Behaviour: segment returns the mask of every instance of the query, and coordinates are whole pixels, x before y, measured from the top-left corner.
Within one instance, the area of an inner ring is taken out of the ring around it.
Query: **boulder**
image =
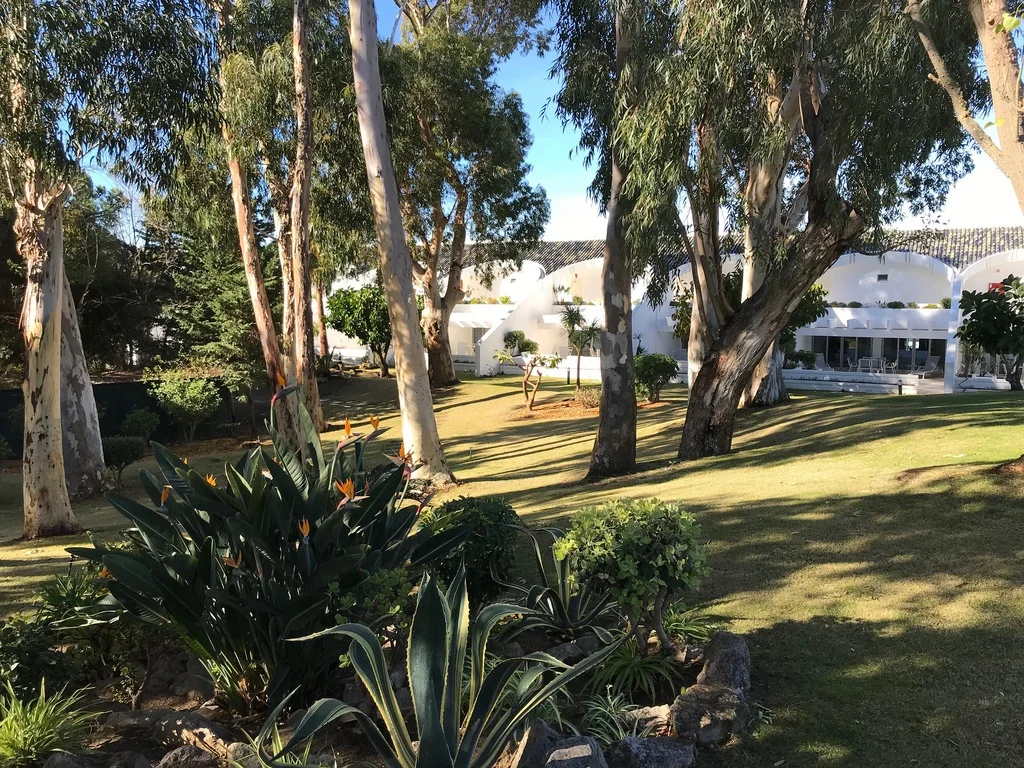
[[[548,654],[563,663],[572,665],[601,649],[603,645],[595,635],[585,635],[579,639],[556,646],[548,650]]]
[[[545,763],[545,768],[608,768],[608,765],[598,744],[593,738],[581,736],[568,739],[561,740],[549,754]]]
[[[657,732],[668,728],[671,718],[670,705],[660,705],[662,706],[644,707],[623,713],[622,719],[625,729],[632,732],[635,728],[641,730],[651,729],[652,731]]]
[[[684,742],[704,746],[710,746],[727,742],[732,735],[742,731],[747,715],[745,702],[730,689],[722,686],[698,685],[690,687],[676,699],[671,708],[671,722],[677,737]]]
[[[156,768],[217,768],[220,762],[216,756],[194,745],[189,744],[175,749],[166,755],[157,763]]]
[[[227,747],[231,739],[230,734],[221,726],[195,712],[180,712],[172,710],[142,710],[136,711],[111,713],[104,725],[106,729],[120,733],[139,733],[146,734],[155,741],[169,747],[176,747],[190,744],[223,758],[227,756]]]
[[[530,725],[522,738],[510,746],[496,764],[495,768],[543,768],[548,756],[558,743],[562,741],[563,737],[555,731],[543,720],[539,720]]]
[[[213,681],[204,674],[198,674],[187,672],[176,679],[170,688],[170,692],[174,694],[184,696],[193,701],[206,701],[213,698],[215,690]]]
[[[751,675],[751,659],[747,644],[742,636],[727,631],[718,631],[713,634],[704,652],[704,666],[697,678],[697,685],[720,686],[730,689],[738,696],[745,698],[750,689]]]
[[[150,762],[141,754],[130,751],[112,752],[90,751],[74,754],[62,752],[56,752],[50,755],[43,764],[43,768],[150,768]]]
[[[43,764],[43,768],[87,768],[88,763],[83,756],[64,752],[55,752],[47,758]]]
[[[227,747],[227,753],[226,760],[229,765],[238,766],[241,768],[259,768],[261,764],[259,758],[254,749],[250,744],[243,742],[232,742]]]
[[[107,768],[150,768],[150,763],[148,759],[142,755],[138,753],[130,751],[115,752],[102,764]]]
[[[665,737],[644,738],[629,736],[610,746],[606,753],[609,768],[690,768],[695,760],[694,745],[673,738]]]

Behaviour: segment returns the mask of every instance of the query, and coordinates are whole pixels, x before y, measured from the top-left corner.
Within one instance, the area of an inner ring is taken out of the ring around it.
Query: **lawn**
[[[1024,532],[1021,525],[1024,476],[995,471],[996,465],[1024,454],[1023,398],[1005,393],[931,397],[800,396],[784,407],[741,414],[733,454],[692,464],[674,463],[686,391],[674,386],[664,392],[665,405],[641,411],[638,452],[644,471],[628,478],[594,484],[583,483],[596,420],[591,415],[549,420],[512,418],[522,401],[514,377],[469,382],[437,398],[437,415],[448,455],[462,485],[449,494],[504,494],[529,523],[568,522],[576,509],[621,495],[655,496],[684,502],[703,523],[713,573],[699,599],[746,635],[754,658],[754,698],[771,713],[746,742],[702,763],[736,766],[1024,766],[1024,657],[1017,648],[1024,619]],[[33,545],[12,540],[21,533],[18,478],[0,477],[0,613],[23,607],[37,582],[66,563],[61,550],[70,540]],[[350,416],[358,429],[373,412],[398,436],[394,381],[358,379],[329,386],[326,405],[333,422]],[[102,501],[89,501],[75,508],[83,525],[102,534],[121,525]],[[223,446],[210,455],[184,453],[199,471],[215,471],[239,451]],[[571,389],[545,382],[537,402],[565,397]]]

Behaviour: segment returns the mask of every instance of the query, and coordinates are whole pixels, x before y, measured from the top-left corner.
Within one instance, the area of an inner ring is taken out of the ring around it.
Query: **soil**
[[[599,407],[589,407],[571,398],[566,398],[561,400],[536,403],[532,411],[527,410],[525,406],[515,409],[510,416],[510,420],[514,421],[535,420],[554,420],[563,419],[597,417],[599,413]],[[638,404],[638,410],[652,410],[664,407],[668,405],[664,400],[654,403],[646,403]]]

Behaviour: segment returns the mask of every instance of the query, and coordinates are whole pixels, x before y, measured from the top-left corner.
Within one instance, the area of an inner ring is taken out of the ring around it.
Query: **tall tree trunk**
[[[625,474],[635,470],[637,413],[632,346],[632,261],[625,235],[625,216],[630,205],[622,192],[627,173],[613,140],[611,148],[611,186],[607,212],[607,224],[602,277],[605,327],[601,335],[601,391],[598,430],[592,453],[588,477],[597,478]],[[620,76],[632,51],[623,7],[624,3],[620,3],[616,15],[616,69]]]
[[[303,401],[318,432],[324,430],[324,419],[320,401],[315,370],[310,259],[310,234],[309,223],[312,162],[312,110],[308,66],[308,0],[293,0],[293,62],[295,93],[296,135],[296,157],[292,172],[291,214],[292,234],[292,300],[295,324],[294,345],[295,368],[303,397]]]
[[[229,133],[225,128],[224,134],[229,156],[228,165],[231,179],[232,197],[242,259],[246,275],[248,289],[263,353],[271,393],[275,395],[282,389],[288,379],[280,349],[267,294],[254,233],[250,193],[246,174],[239,161],[232,153],[232,144]],[[296,417],[288,398],[277,404],[275,415],[277,428],[286,436],[293,446],[299,445]]]
[[[414,475],[441,484],[455,481],[442,449],[435,420],[415,301],[412,260],[403,229],[400,204],[385,122],[378,58],[378,42],[374,0],[350,0],[349,6],[354,82],[358,119],[375,220],[379,255],[392,328],[404,444],[414,457],[415,465]]]
[[[293,342],[295,334],[293,295],[292,242],[291,229],[290,192],[286,181],[275,175],[269,162],[265,159],[266,176],[270,193],[270,200],[282,280],[282,311],[280,343],[282,357],[289,381],[297,377],[293,354]]]
[[[23,385],[25,420],[23,464],[23,492],[24,534],[27,539],[76,533],[81,530],[73,514],[66,486],[62,443],[61,404],[61,337],[63,301],[63,205],[69,191],[66,187],[58,191],[47,189],[33,163],[28,162],[24,200],[18,201],[14,228],[17,248],[26,265],[27,282],[20,323],[25,350],[25,378]]]
[[[450,311],[445,301],[440,295],[437,283],[437,278],[432,268],[428,266],[422,279],[424,302],[421,323],[424,332],[428,362],[428,375],[431,388],[441,388],[453,386],[459,383],[455,370],[449,335],[449,327]]]
[[[60,365],[61,369],[61,423],[65,478],[69,496],[73,499],[94,496],[102,490],[105,468],[99,420],[93,387],[85,358],[74,300],[65,272],[62,278],[62,313]]]
[[[766,407],[779,404],[788,400],[782,372],[785,358],[778,336],[776,337],[761,360],[756,365],[749,381],[741,393],[739,407],[755,406]],[[760,288],[764,278],[764,270],[756,261],[754,251],[748,246],[744,266],[744,277],[742,295],[742,301],[747,301]],[[749,244],[750,238],[749,233],[747,239]]]
[[[314,324],[318,333],[319,355],[325,356],[330,354],[327,331],[324,292],[322,286],[318,283],[314,283],[313,288],[314,295],[313,299],[314,319]]]

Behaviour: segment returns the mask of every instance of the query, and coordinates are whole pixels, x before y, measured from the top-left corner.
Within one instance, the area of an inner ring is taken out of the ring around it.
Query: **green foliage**
[[[895,300],[884,303],[884,307],[888,309],[906,309],[906,304],[901,301]]]
[[[1024,362],[1024,282],[1012,275],[1004,279],[999,287],[988,292],[964,291],[960,303],[963,319],[957,336],[967,344],[975,345],[994,355],[1006,355],[1014,357],[1009,379],[1014,389],[1021,389],[1021,367]]]
[[[675,360],[667,354],[639,354],[634,359],[634,372],[636,383],[636,391],[638,398],[642,398],[652,403],[659,401],[661,389],[670,382],[672,378],[678,374],[678,366]]]
[[[446,583],[451,583],[460,568],[465,568],[467,586],[471,601],[480,604],[485,603],[497,596],[515,568],[517,560],[516,549],[516,530],[522,527],[522,522],[511,505],[505,499],[492,497],[462,497],[449,501],[425,513],[420,524],[440,533],[461,525],[472,532],[461,545],[450,550],[437,560],[432,567]]]
[[[599,583],[591,585],[579,575],[573,554],[560,558],[555,553],[555,544],[566,535],[563,531],[553,528],[544,528],[536,530],[521,529],[530,538],[533,546],[536,570],[540,583],[527,587],[512,583],[503,583],[504,586],[523,595],[528,613],[510,625],[507,636],[513,637],[523,632],[539,629],[564,639],[574,639],[589,631],[599,631],[614,615],[615,607],[607,590]],[[542,549],[538,534],[550,536],[552,544],[549,550]],[[551,551],[552,567],[548,569],[543,551]]]
[[[852,301],[845,305],[851,308],[862,308],[863,306],[862,302],[856,301]]]
[[[323,633],[351,638],[351,663],[373,699],[386,729],[387,737],[380,731],[374,718],[336,699],[323,699],[312,705],[296,728],[286,749],[302,744],[316,732],[345,715],[354,717],[385,764],[394,768],[428,768],[445,765],[455,768],[491,768],[518,728],[547,698],[600,665],[617,646],[608,646],[570,668],[544,654],[505,660],[487,670],[486,645],[494,624],[525,609],[499,604],[482,607],[472,623],[464,573],[459,571],[445,595],[431,576],[426,577],[420,588],[410,634],[408,660],[409,685],[415,710],[415,733],[411,733],[399,708],[381,644],[369,628],[356,624],[340,625]],[[501,708],[516,673],[522,671],[515,691],[530,690],[543,674],[551,676],[508,710]],[[279,708],[265,725],[259,742],[265,745]],[[469,666],[468,692],[463,693],[463,671]]]
[[[612,744],[629,736],[644,737],[650,735],[653,729],[651,725],[643,726],[639,720],[629,720],[628,715],[640,708],[620,693],[615,693],[609,688],[603,694],[590,696],[583,700],[584,713],[580,722],[580,730],[586,735],[593,737],[604,750]]]
[[[86,728],[95,715],[80,708],[83,693],[76,692],[66,696],[63,690],[47,697],[45,683],[41,683],[38,697],[30,702],[22,702],[8,680],[5,691],[0,691],[0,768],[26,768],[39,762],[53,752],[72,750],[83,742]]]
[[[946,309],[951,309],[951,301],[952,303],[951,297],[943,297],[940,302],[941,308]]]
[[[608,588],[613,598],[629,617],[631,630],[646,643],[647,634],[638,634],[641,625],[657,631],[660,639],[665,637],[661,613],[669,598],[684,591],[696,590],[707,572],[700,526],[679,504],[652,499],[641,500],[621,499],[596,507],[587,508],[577,513],[567,535],[555,544],[555,553],[558,558],[574,557],[582,580]]]
[[[632,703],[640,693],[652,704],[660,700],[659,694],[676,691],[681,679],[674,663],[669,657],[661,654],[647,654],[641,650],[635,637],[630,637],[624,642],[616,645],[614,653],[590,676],[589,687],[592,691],[607,690],[611,695],[627,697]]]
[[[382,375],[387,376],[388,372],[386,360],[392,339],[392,333],[386,298],[383,288],[379,280],[374,284],[358,289],[350,289],[339,291],[331,295],[328,300],[328,316],[326,321],[331,327],[347,336],[354,338],[373,352],[381,368]]]
[[[111,436],[102,438],[103,455],[106,466],[116,472],[116,481],[120,486],[124,469],[142,459],[146,451],[146,441],[140,437],[118,436]]]
[[[100,564],[108,571],[110,596],[90,616],[91,621],[113,621],[125,611],[176,633],[197,653],[211,675],[223,700],[243,713],[268,702],[277,702],[296,686],[323,684],[323,674],[344,649],[332,648],[334,637],[302,644],[287,641],[329,627],[344,598],[376,571],[426,564],[460,542],[467,531],[456,527],[438,536],[425,527],[414,531],[421,505],[408,502],[410,467],[400,460],[374,471],[362,468],[366,445],[379,431],[347,438],[327,460],[312,422],[300,402],[299,411],[304,460],[270,424],[273,453],[257,448],[225,467],[222,485],[212,474],[204,478],[160,444],[152,444],[162,477],[143,471],[140,476],[153,508],[112,492],[106,498],[135,527],[128,532],[136,551],[117,551],[94,537],[92,547],[69,548],[72,554]],[[286,388],[277,397],[292,396],[295,388]]]
[[[523,331],[517,330],[512,330],[507,332],[503,336],[503,343],[504,349],[510,356],[518,354],[534,354],[539,350],[539,345],[534,341],[528,339]]]
[[[386,639],[393,653],[402,653],[407,643],[408,633],[415,604],[414,586],[409,570],[403,566],[375,572],[348,594],[340,597],[338,611],[334,619],[340,623],[362,623],[375,629],[379,635]]]
[[[187,369],[160,371],[149,387],[150,393],[171,418],[182,426],[185,440],[190,441],[194,440],[198,427],[215,413],[221,402],[221,394],[216,382],[208,378],[202,377]]]
[[[121,436],[140,438],[145,441],[149,441],[160,425],[160,418],[158,414],[145,407],[137,407],[127,414],[121,424],[120,431]]]
[[[37,621],[60,622],[70,617],[80,609],[93,605],[104,591],[98,583],[93,569],[84,567],[71,567],[67,574],[58,574],[44,582],[39,591],[41,606],[37,615]]]
[[[664,624],[666,631],[670,637],[705,643],[709,640],[711,635],[721,624],[720,620],[707,614],[699,608],[693,608],[687,609],[679,604],[673,604],[665,611]]]
[[[786,351],[785,367],[795,368],[798,363],[805,369],[811,369],[814,367],[816,358],[812,351],[804,350],[796,350]]]
[[[44,621],[14,618],[4,621],[0,620],[0,681],[12,687],[21,698],[37,693],[44,678],[66,680],[72,673],[72,663],[66,654],[56,650],[59,640],[50,624]]]

